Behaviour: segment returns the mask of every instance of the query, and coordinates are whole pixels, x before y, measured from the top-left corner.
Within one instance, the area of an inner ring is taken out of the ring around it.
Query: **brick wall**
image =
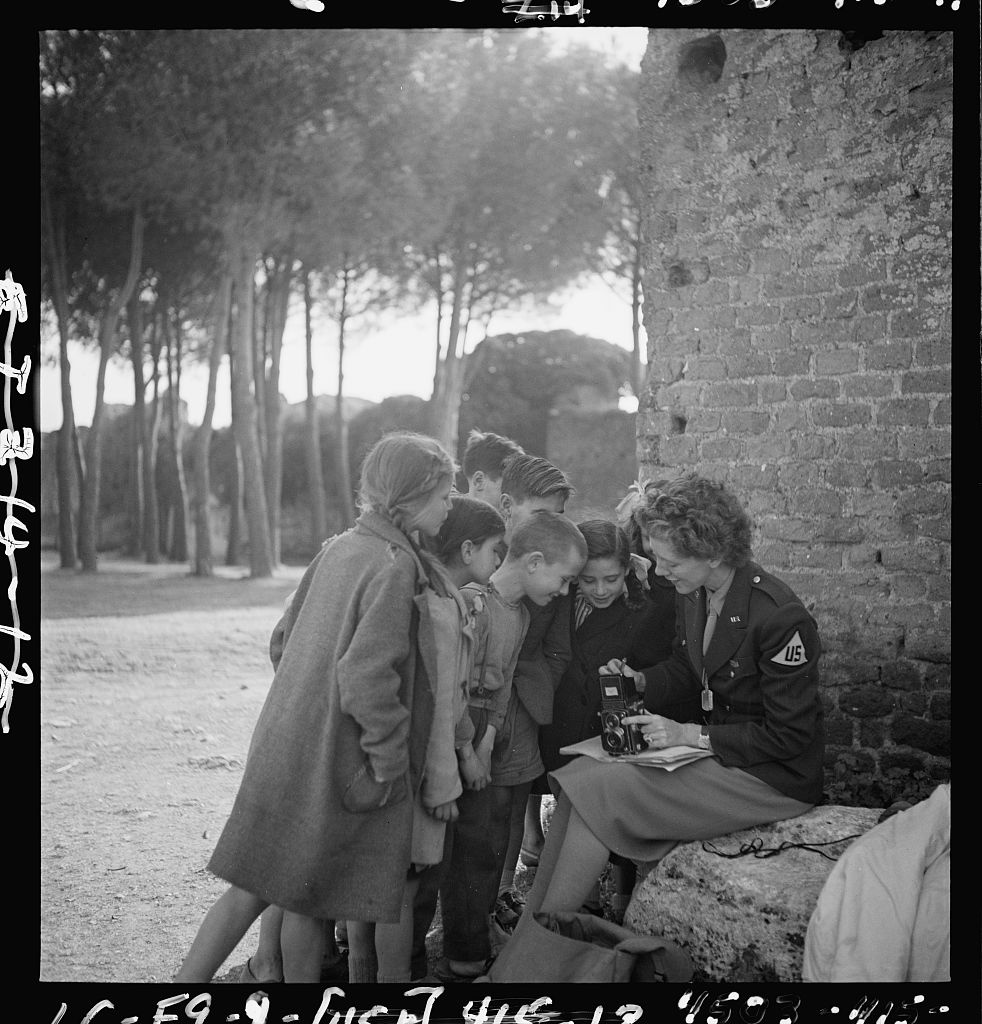
[[[649,342],[649,376],[638,417],[638,459],[649,475],[695,468],[730,483],[756,521],[756,559],[789,582],[816,615],[824,642],[823,695],[828,714],[827,799],[868,805],[927,795],[950,771],[950,309],[952,50],[948,34],[901,32],[851,44],[837,31],[652,30],[642,68],[641,137],[646,240],[644,321]]]

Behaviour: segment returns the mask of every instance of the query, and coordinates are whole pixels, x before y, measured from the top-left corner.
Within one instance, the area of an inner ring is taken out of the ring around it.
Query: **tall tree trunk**
[[[174,477],[170,500],[172,528],[168,553],[169,560],[181,562],[188,560],[187,528],[188,508],[187,488],[183,460],[183,424],[180,405],[180,363],[182,355],[182,341],[179,310],[175,310],[173,360],[172,355],[172,346],[168,344],[166,365],[168,385],[169,427],[169,440],[174,463]]]
[[[257,428],[257,411],[251,385],[253,380],[254,257],[244,245],[239,245],[236,257],[237,314],[231,342],[235,353],[231,386],[233,429],[242,458],[242,471],[249,544],[250,574],[253,578],[272,576],[272,547],[269,534],[262,465]]]
[[[144,490],[143,471],[146,449],[145,385],[143,359],[143,318],[139,292],[135,288],[127,307],[127,317],[130,334],[130,355],[134,381],[134,404],[131,412],[132,472],[130,487],[130,516],[128,532],[127,553],[130,557],[138,557],[143,550],[144,530]]]
[[[260,327],[260,319],[257,314],[258,304],[258,287],[255,282],[255,271],[249,281],[253,289],[252,310],[252,323],[250,340],[252,356],[251,366],[254,378],[253,387],[253,400],[257,411],[256,424],[260,457],[265,465],[267,449],[266,424],[266,391],[265,382],[267,351],[267,340],[269,316],[269,290],[265,289],[262,294],[263,323]]]
[[[209,356],[209,369],[205,407],[201,424],[195,434],[193,442],[193,476],[192,505],[195,536],[193,574],[197,576],[212,576],[214,571],[211,538],[210,507],[211,490],[210,481],[210,446],[213,429],[213,419],[216,400],[218,371],[227,346],[232,283],[231,273],[225,272],[219,286],[212,344]]]
[[[464,312],[467,283],[465,275],[458,271],[454,280],[453,299],[445,354],[439,365],[438,383],[431,400],[430,416],[432,435],[442,443],[450,454],[455,456],[458,444],[459,410],[463,387],[465,359],[462,349],[462,332],[464,328]]]
[[[306,387],[305,410],[306,439],[305,448],[308,488],[308,500],[311,513],[312,547],[316,548],[327,536],[327,509],[322,462],[317,404],[314,389],[313,345],[312,324],[312,302],[309,271],[305,270],[303,282],[304,294],[306,362]]]
[[[348,294],[350,282],[350,272],[346,259],[342,279],[341,303],[339,313],[339,334],[337,390],[335,402],[335,424],[336,464],[338,471],[338,481],[339,503],[344,525],[349,526],[354,522],[353,497],[348,437],[348,426],[344,411],[344,373],[343,364],[344,358],[346,322],[348,318]]]
[[[162,404],[159,395],[160,377],[159,362],[160,358],[159,309],[155,313],[151,329],[150,347],[152,360],[151,375],[153,394],[147,431],[147,441],[143,464],[144,517],[143,528],[143,539],[144,561],[149,564],[159,564],[161,549],[161,522],[157,488],[157,468]]]
[[[94,572],[98,567],[98,542],[99,504],[101,480],[100,463],[105,402],[105,375],[114,342],[120,312],[129,300],[137,281],[141,263],[144,224],[142,212],[138,207],[134,210],[130,249],[130,262],[126,278],[116,295],[111,301],[100,326],[100,358],[97,376],[96,401],[86,447],[86,464],[88,469],[82,488],[83,499],[80,520],[80,558],[83,571]]]
[[[81,477],[75,458],[78,442],[73,406],[70,361],[68,351],[69,319],[65,246],[65,226],[62,216],[55,217],[48,190],[42,189],[42,207],[50,266],[51,290],[58,327],[59,341],[60,393],[62,411],[62,424],[58,432],[56,451],[56,471],[58,483],[59,538],[60,567],[74,569],[77,564],[75,509]]]
[[[269,281],[267,330],[270,365],[265,382],[266,396],[265,408],[266,428],[265,488],[274,566],[279,565],[281,556],[281,538],[280,534],[282,481],[282,413],[279,386],[281,353],[287,316],[292,273],[293,257],[288,254]]]
[[[229,521],[225,562],[226,566],[235,566],[241,564],[242,530],[242,525],[244,517],[243,505],[242,468],[242,457],[238,446],[233,437],[232,470],[231,490],[229,508]]]

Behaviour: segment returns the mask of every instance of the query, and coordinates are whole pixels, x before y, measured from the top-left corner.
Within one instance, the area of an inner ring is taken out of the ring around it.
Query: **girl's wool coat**
[[[414,797],[419,790],[433,714],[431,679],[435,677],[435,651],[426,593],[430,580],[411,541],[383,516],[365,512],[353,528],[325,545],[308,568],[288,611],[274,633],[274,643],[283,647],[272,685],[255,728],[242,781],[229,818],[208,866],[214,874],[284,909],[316,918],[395,922],[399,917],[405,875],[410,865]],[[355,813],[345,807],[342,794],[368,763],[378,781],[404,780],[409,794],[377,810]]]

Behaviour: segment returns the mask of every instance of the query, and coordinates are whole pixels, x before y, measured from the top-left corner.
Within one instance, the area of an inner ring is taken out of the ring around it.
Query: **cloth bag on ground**
[[[567,982],[608,983],[657,981],[682,982],[692,979],[693,966],[687,952],[661,936],[640,936],[621,926],[593,915],[570,912],[541,913],[523,914],[511,937],[497,956],[486,975],[477,981],[513,983],[532,982],[561,983]]]

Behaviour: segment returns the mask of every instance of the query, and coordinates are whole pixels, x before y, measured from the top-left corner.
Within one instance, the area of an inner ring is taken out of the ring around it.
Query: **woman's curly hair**
[[[690,557],[720,560],[728,566],[739,568],[751,560],[751,522],[738,500],[723,484],[692,472],[681,476],[647,492],[643,504],[635,512],[639,525],[647,532],[667,541],[680,553]]]

